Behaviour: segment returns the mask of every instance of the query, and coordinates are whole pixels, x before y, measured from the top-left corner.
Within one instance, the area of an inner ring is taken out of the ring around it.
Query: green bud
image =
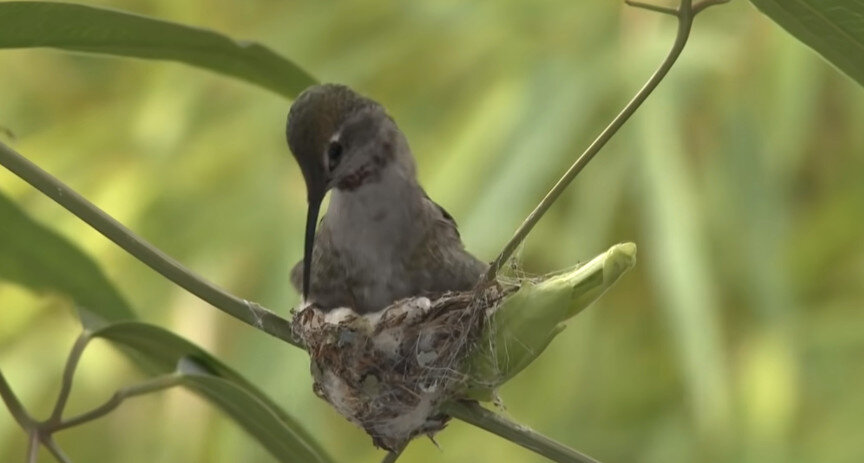
[[[497,388],[513,377],[537,358],[557,334],[565,328],[565,322],[595,301],[627,271],[635,265],[636,246],[632,243],[617,244],[587,263],[577,268],[554,275],[538,282],[524,281],[518,291],[504,301],[490,317],[477,347],[467,360],[467,370],[469,377],[465,393],[468,397],[479,400],[492,400]]]

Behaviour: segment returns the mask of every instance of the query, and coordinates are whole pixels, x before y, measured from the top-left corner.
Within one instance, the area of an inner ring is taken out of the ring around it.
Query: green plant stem
[[[62,379],[61,388],[53,410],[47,422],[59,422],[61,418],[70,394],[75,371],[81,356],[90,339],[90,331],[84,330],[77,339],[71,350],[66,363]]]
[[[50,435],[42,436],[42,443],[49,451],[55,458],[58,462],[63,463],[71,463],[71,461],[65,454],[59,446],[53,439]]]
[[[518,424],[510,421],[482,407],[476,402],[459,401],[446,403],[442,408],[443,412],[468,423],[481,428],[559,463],[599,463],[592,458]]]
[[[159,377],[116,391],[110,399],[103,404],[87,412],[66,420],[62,420],[62,414],[69,397],[74,373],[83,352],[92,336],[91,332],[85,330],[77,339],[67,360],[60,392],[51,416],[45,421],[34,420],[26,411],[14,393],[0,370],[0,396],[21,428],[28,433],[27,463],[37,462],[40,444],[44,446],[59,463],[70,463],[69,459],[52,437],[55,432],[86,423],[108,414],[129,398],[162,390],[181,384],[183,380],[182,373],[177,372]]]
[[[728,3],[732,0],[703,0],[693,5],[692,10],[694,16],[702,11],[707,8],[711,6]]]
[[[397,450],[388,452],[382,461],[382,463],[395,463],[401,455],[407,446],[408,442],[403,443]]]
[[[37,463],[40,443],[46,447],[56,460],[62,463],[69,463],[70,461],[56,443],[51,437],[52,430],[49,421],[43,422],[38,422],[31,418],[13,392],[0,370],[0,396],[21,428],[27,432],[28,436],[28,446],[26,460],[27,463]],[[79,345],[76,341],[76,347]]]
[[[90,411],[66,420],[60,422],[50,428],[51,433],[72,427],[94,420],[103,416],[117,408],[123,401],[129,398],[158,391],[176,386],[182,383],[183,379],[182,375],[177,373],[160,376],[144,382],[140,384],[128,387],[116,391],[112,397],[103,404]]]
[[[299,342],[293,338],[289,321],[253,302],[238,298],[208,282],[162,252],[121,224],[79,194],[23,156],[4,144],[0,142],[0,163],[15,174],[65,208],[122,248],[157,272],[213,306],[242,321],[291,344],[300,347]]]
[[[35,421],[29,416],[6,380],[1,370],[0,372],[0,396],[14,418],[21,428],[29,432],[33,428]]]
[[[694,18],[697,13],[714,4],[724,3],[729,0],[704,0],[693,7],[692,0],[682,0],[678,9],[674,10],[636,2],[627,2],[633,6],[676,16],[678,20],[677,34],[672,47],[666,58],[643,86],[618,114],[577,159],[523,222],[492,264],[478,286],[482,288],[494,281],[498,272],[536,224],[574,179],[635,112],[665,77],[680,55],[688,40]]]
[[[40,443],[39,434],[38,430],[34,429],[28,432],[28,436],[27,463],[36,463],[38,459],[39,443]]]
[[[630,0],[625,0],[625,3],[630,6],[664,14],[673,15],[673,16],[677,15],[677,9],[673,8],[660,6],[648,3]]]

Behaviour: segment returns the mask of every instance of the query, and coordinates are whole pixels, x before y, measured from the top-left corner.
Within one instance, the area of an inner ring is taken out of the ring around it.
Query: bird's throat
[[[363,166],[353,173],[342,178],[336,185],[336,189],[349,192],[356,190],[365,184],[377,182],[381,180],[381,169],[376,166],[372,167]]]
[[[370,174],[361,175],[355,180],[357,184],[355,188],[337,188],[333,190],[325,221],[331,233],[338,235],[336,241],[353,248],[351,252],[365,252],[356,248],[368,248],[369,252],[398,245],[394,237],[407,238],[422,212],[423,193],[413,176],[391,164]]]

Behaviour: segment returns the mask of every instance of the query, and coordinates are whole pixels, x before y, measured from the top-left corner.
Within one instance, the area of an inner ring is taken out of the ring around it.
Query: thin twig
[[[665,7],[648,3],[630,0],[625,0],[625,3],[630,6],[637,8],[645,9],[651,11],[674,16],[677,16],[678,10],[674,8]]]
[[[678,30],[673,46],[665,59],[644,85],[609,124],[577,159],[523,222],[492,264],[477,288],[485,287],[494,280],[498,272],[536,224],[572,181],[601,149],[635,112],[665,77],[680,55],[688,39],[695,15],[712,4],[722,3],[727,0],[703,0],[696,8],[692,7],[692,0],[682,0],[674,14],[678,19]],[[644,8],[670,15],[669,10],[642,3],[628,1],[627,3],[640,8]]]
[[[12,390],[5,378],[1,369],[0,372],[0,396],[8,409],[20,427],[29,432],[34,426],[35,421],[28,414]]]
[[[66,363],[62,379],[61,388],[52,413],[48,419],[49,422],[56,423],[60,421],[71,391],[73,379],[76,368],[81,356],[89,341],[91,333],[84,329],[77,339],[71,350]]]
[[[40,444],[45,446],[59,463],[70,463],[69,459],[53,439],[52,435],[56,432],[97,419],[116,409],[123,401],[129,398],[173,387],[183,382],[183,375],[176,373],[160,376],[138,384],[118,390],[108,401],[90,411],[66,420],[62,420],[62,413],[68,399],[75,370],[82,353],[92,335],[86,330],[78,338],[69,355],[63,377],[63,384],[51,417],[44,421],[37,421],[30,417],[17,398],[0,370],[0,396],[17,422],[28,434],[27,463],[33,463],[37,461]]]
[[[114,410],[125,400],[132,397],[149,393],[169,388],[181,384],[183,380],[182,375],[176,374],[167,374],[144,382],[140,384],[118,390],[108,401],[90,411],[60,422],[50,428],[51,433],[55,432],[82,424],[99,418]]]
[[[139,260],[168,279],[217,308],[242,321],[291,344],[300,347],[299,343],[293,338],[289,321],[256,303],[237,298],[203,279],[134,233],[76,192],[23,156],[4,144],[0,142],[0,163],[12,172],[68,210]]]
[[[702,11],[707,8],[711,6],[728,3],[732,0],[703,0],[693,5],[693,14],[694,16]]]
[[[667,56],[643,86],[580,156],[558,181],[520,226],[492,264],[477,287],[479,291],[495,280],[498,272],[536,224],[572,181],[635,112],[665,77],[680,55],[686,44],[696,15],[710,6],[727,2],[730,0],[702,0],[693,7],[693,0],[681,0],[678,8],[674,9],[656,6],[633,0],[624,0],[628,5],[678,17],[678,27],[674,42]],[[595,462],[597,461],[533,431],[503,418],[473,402],[449,402],[442,407],[443,412],[493,433],[558,462],[575,463]]]
[[[475,402],[459,402],[447,402],[442,409],[443,412],[468,423],[481,428],[559,463],[599,463],[595,459],[570,448],[521,425],[510,421],[484,408]]]
[[[38,455],[40,446],[39,431],[36,429],[31,429],[28,434],[28,446],[26,463],[37,463],[38,459]]]
[[[59,446],[53,439],[54,438],[49,435],[42,437],[42,443],[49,451],[55,458],[59,463],[71,463],[71,461],[65,454]]]
[[[390,451],[384,458],[381,463],[395,463],[401,455],[407,446],[409,442],[405,441],[399,448],[394,451]]]

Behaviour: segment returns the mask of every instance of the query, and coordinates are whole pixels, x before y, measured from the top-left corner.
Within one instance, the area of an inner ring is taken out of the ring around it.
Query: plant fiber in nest
[[[315,393],[328,402],[342,415],[365,430],[373,439],[374,445],[390,450],[399,449],[412,438],[421,434],[431,435],[444,428],[449,417],[438,411],[439,406],[457,394],[468,378],[463,368],[464,360],[482,334],[488,314],[492,313],[503,299],[515,289],[494,285],[477,295],[472,292],[449,292],[434,300],[423,297],[403,299],[375,313],[360,315],[347,308],[324,311],[312,304],[295,314],[292,324],[295,335],[303,342],[310,356]]]

